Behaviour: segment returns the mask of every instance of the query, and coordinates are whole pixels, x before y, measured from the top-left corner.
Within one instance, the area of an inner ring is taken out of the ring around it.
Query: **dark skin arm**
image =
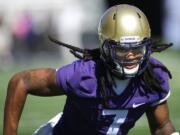
[[[4,115],[4,120],[3,135],[17,135],[17,131],[19,122],[23,108],[24,105],[26,100],[27,95],[29,94],[41,96],[52,96],[63,95],[64,93],[58,87],[56,81],[56,71],[53,69],[47,69],[43,68],[45,69],[37,69],[26,71],[25,71],[18,73],[11,78],[8,85],[6,100],[5,104]]]
[[[152,135],[171,135],[174,131],[175,133],[175,128],[173,126],[172,122],[170,121],[168,107],[167,103],[166,101],[162,103],[149,109],[146,113],[149,124],[150,130]]]

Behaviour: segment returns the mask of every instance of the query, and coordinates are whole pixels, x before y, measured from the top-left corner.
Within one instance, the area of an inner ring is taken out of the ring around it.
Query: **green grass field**
[[[19,130],[19,135],[31,135],[34,130],[40,125],[48,120],[53,116],[59,112],[62,111],[63,105],[64,105],[65,97],[42,97],[28,96],[26,104],[20,121]],[[168,100],[171,118],[172,121],[177,130],[180,131],[180,107],[178,103],[180,102],[180,68],[180,62],[179,60],[180,56],[180,52],[178,51],[166,51],[164,52],[165,53],[153,55],[162,61],[170,70],[172,72],[173,78],[170,82],[171,86],[171,95],[169,99]],[[46,61],[39,63],[35,62],[30,64],[17,64],[14,68],[4,71],[0,71],[0,128],[0,134],[2,134],[3,120],[3,115],[4,103],[6,95],[6,90],[8,81],[12,75],[19,71],[32,68],[43,67],[49,67],[56,68],[63,65],[61,64],[64,63],[59,61],[61,60],[52,60],[55,62],[51,62],[46,60]],[[130,131],[129,135],[148,135],[150,134],[146,118],[144,115],[136,124],[134,128]]]

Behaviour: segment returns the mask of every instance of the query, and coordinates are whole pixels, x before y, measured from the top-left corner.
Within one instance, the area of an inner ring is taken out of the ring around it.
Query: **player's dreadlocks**
[[[166,72],[167,72],[170,78],[172,78],[172,76],[170,72],[166,67],[159,64],[155,64],[151,62],[150,61],[146,69],[142,75],[141,76],[148,88],[147,91],[150,90],[154,89],[158,91],[163,91],[163,89],[160,84],[162,80],[161,80],[154,75],[153,70],[155,68],[160,68]],[[90,49],[83,49],[73,46],[67,44],[59,41],[49,36],[49,39],[53,42],[59,45],[69,48],[71,53],[76,57],[80,59],[88,60],[92,59],[97,60],[95,59],[100,59],[100,48]],[[106,86],[108,85],[112,85],[113,81],[113,80],[112,76],[110,81],[107,76],[107,72],[110,72],[106,67],[103,71],[103,72],[99,79],[100,89],[101,89],[100,93],[102,97],[104,97],[105,105],[108,97],[106,96],[108,91],[105,90]],[[159,41],[152,41],[151,50],[152,53],[157,52],[161,52],[172,46],[172,43],[168,44],[160,44]]]
[[[144,82],[146,83],[150,90],[153,89],[157,90],[158,91],[163,91],[163,89],[160,84],[162,83],[162,80],[158,78],[154,75],[153,70],[155,68],[160,68],[166,72],[167,73],[168,73],[170,80],[172,77],[171,72],[166,68],[168,67],[159,64],[155,64],[151,62],[149,62],[149,63],[146,70],[145,71],[142,77],[143,77]],[[172,43],[168,44],[159,44],[159,41],[154,41],[153,40],[151,49],[152,53],[157,52],[161,52],[170,47],[173,45]]]

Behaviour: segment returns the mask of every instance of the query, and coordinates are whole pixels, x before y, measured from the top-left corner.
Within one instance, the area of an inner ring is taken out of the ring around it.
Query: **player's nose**
[[[135,57],[135,52],[134,54],[132,50],[128,51],[128,52],[126,56],[126,58],[130,59],[134,59]]]

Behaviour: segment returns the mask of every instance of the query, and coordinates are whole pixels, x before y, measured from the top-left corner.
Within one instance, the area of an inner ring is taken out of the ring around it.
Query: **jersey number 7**
[[[128,110],[115,110],[105,109],[102,111],[102,115],[104,116],[109,115],[115,115],[114,119],[111,125],[110,125],[106,134],[109,135],[117,135],[118,132],[121,124],[123,124],[127,116],[128,112]]]

